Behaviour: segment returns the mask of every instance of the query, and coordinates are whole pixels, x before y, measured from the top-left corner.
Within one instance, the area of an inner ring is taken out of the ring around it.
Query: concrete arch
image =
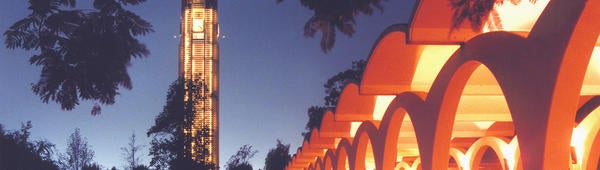
[[[355,121],[372,120],[373,118],[372,113],[374,109],[376,100],[376,96],[372,95],[360,95],[358,85],[353,83],[347,83],[344,87],[340,95],[337,105],[335,113],[335,121]]]
[[[324,168],[323,160],[322,157],[317,157],[315,162],[314,164],[314,168],[317,170],[323,170]]]
[[[600,123],[599,125],[600,119],[600,103],[596,102],[592,102],[591,105],[586,104],[580,107],[587,112],[582,114],[587,115],[583,119],[577,126],[574,130],[571,140],[571,146],[575,148],[576,155],[576,159],[577,164],[581,166],[581,169],[596,169],[598,165],[598,161],[600,158],[600,152],[593,152],[600,150]],[[598,98],[600,96],[596,96],[592,98]]]
[[[403,161],[398,163],[397,163],[394,169],[395,170],[411,170],[412,168],[409,164]]]
[[[352,148],[352,143],[346,138],[342,138],[344,139],[341,139],[335,152],[336,158],[335,164],[336,170],[347,170],[346,166],[350,167],[350,160],[354,155],[354,151]]]
[[[352,147],[354,155],[349,160],[350,165],[350,169],[359,170],[366,169],[365,163],[367,159],[367,154],[368,148],[369,143],[371,145],[370,149],[372,150],[373,158],[375,160],[381,159],[380,154],[376,154],[381,152],[381,148],[379,144],[378,136],[379,136],[377,127],[373,122],[369,121],[363,121],[356,133],[353,143]],[[377,164],[375,162],[375,168],[380,169]]]
[[[307,169],[310,170],[316,170],[316,168],[314,167],[316,167],[314,163],[310,163]]]
[[[469,169],[478,169],[476,168],[480,166],[479,165],[483,155],[487,148],[491,148],[496,154],[500,162],[502,168],[505,169],[509,169],[504,160],[505,158],[503,150],[503,148],[508,147],[508,139],[501,138],[495,137],[483,137],[474,142],[467,152],[466,155],[468,155],[469,159],[469,164],[471,168]]]
[[[311,146],[311,144],[309,141],[305,140],[303,143],[302,148],[302,155],[305,159],[309,160],[314,161],[313,157],[319,156],[322,154],[320,150]]]
[[[421,170],[422,168],[422,162],[420,157],[418,158],[412,163],[411,168],[414,170]]]
[[[394,169],[397,170],[421,170],[421,162],[420,158],[416,158],[411,165],[410,163],[403,161],[399,162]]]
[[[383,148],[380,157],[383,159],[376,160],[376,164],[381,165],[381,169],[390,169],[396,166],[396,159],[398,150],[397,145],[400,131],[402,127],[402,122],[407,114],[411,112],[418,115],[418,111],[422,106],[424,102],[423,97],[427,94],[423,93],[404,92],[404,93],[397,95],[395,99],[391,102],[387,109],[381,122],[379,131],[380,135],[381,142],[380,144]]]
[[[320,133],[320,130],[316,128],[314,128],[311,130],[310,139],[310,144],[311,148],[318,150],[326,149],[330,149],[335,147],[335,138],[329,137],[322,137]],[[318,155],[321,156],[323,155]]]
[[[454,148],[450,148],[449,153],[450,157],[454,159],[457,162],[457,166],[459,167],[459,170],[465,169],[465,167],[469,167],[468,160],[468,159],[465,154],[466,150],[465,152],[463,149],[452,147]]]
[[[323,116],[322,121],[320,127],[320,136],[322,137],[343,138],[351,137],[350,133],[351,129],[351,124],[350,122],[342,121],[337,121],[336,122],[334,113],[330,110],[327,110]]]
[[[542,137],[546,142],[540,147],[531,147],[536,143],[535,139],[541,136],[530,136],[526,134],[520,135],[520,141],[524,162],[524,168],[545,167],[545,168],[569,166],[569,142],[568,137],[572,135],[572,125],[560,122],[563,120],[573,120],[579,95],[586,69],[583,65],[587,65],[599,34],[600,28],[597,18],[600,14],[600,2],[596,1],[577,0],[573,1],[563,0],[553,0],[547,6],[530,34],[529,39],[537,44],[542,44],[546,50],[540,52],[549,66],[553,65],[556,67],[545,69],[553,75],[551,82],[555,83],[550,96],[542,96],[550,99],[547,110],[546,127],[552,129],[546,131]],[[543,159],[528,159],[533,157],[538,157]]]
[[[511,88],[515,85],[507,85],[502,82],[511,82],[514,77],[509,73],[503,73],[497,68],[503,68],[502,63],[507,61],[487,61],[491,58],[499,58],[503,60],[509,60],[522,56],[520,48],[529,46],[524,38],[514,34],[503,32],[494,32],[480,35],[465,43],[446,63],[435,80],[427,96],[426,104],[428,107],[427,115],[412,118],[421,121],[428,125],[436,127],[431,129],[427,138],[419,139],[419,144],[423,149],[421,157],[424,169],[438,169],[447,167],[447,158],[452,130],[450,127],[454,124],[454,120],[459,100],[467,81],[473,72],[478,66],[483,65],[487,66],[495,77],[504,93],[507,94],[506,89],[516,91]],[[507,103],[512,112],[510,98],[507,96]],[[421,120],[428,117],[434,117],[437,119]],[[520,87],[513,87],[516,89],[523,89]]]
[[[585,148],[584,152],[587,154],[582,156],[583,160],[584,159],[582,163],[584,166],[582,169],[592,170],[597,169],[599,162],[600,156],[600,152],[593,152],[600,150],[600,132],[598,132],[594,135],[593,142],[590,147]],[[589,136],[587,137],[591,137],[593,136]]]
[[[326,170],[332,170],[337,169],[335,164],[334,161],[338,159],[337,158],[335,155],[333,150],[332,149],[328,149],[325,154],[324,158],[323,159],[323,169]]]
[[[409,29],[407,25],[403,24],[397,24],[388,27],[380,36],[373,47],[369,55],[368,63],[363,74],[360,86],[360,94],[366,94],[391,95],[398,94],[405,91],[409,91],[420,55],[423,49],[423,45],[408,45],[406,35]],[[398,61],[396,62],[388,62],[390,61]]]
[[[293,162],[293,168],[303,168],[307,166],[309,164],[310,160],[309,160],[303,156],[302,149],[303,148],[298,148],[294,157]]]
[[[414,113],[405,108],[413,121],[424,169],[442,169],[447,167],[447,158],[450,151],[449,146],[459,98],[473,70],[482,65],[488,68],[496,78],[506,99],[518,138],[514,138],[509,144],[512,148],[508,151],[502,150],[495,153],[513,153],[515,169],[533,169],[568,168],[570,143],[569,138],[579,135],[579,126],[583,127],[583,121],[573,133],[573,124],[564,122],[564,120],[574,120],[584,78],[587,65],[590,63],[590,57],[600,33],[600,22],[596,21],[600,13],[600,0],[551,0],[527,38],[507,32],[497,32],[481,34],[464,43],[445,64],[426,95],[423,103]],[[380,94],[395,94],[411,90],[406,86],[414,77],[414,63],[408,63],[409,68],[400,68],[395,65],[406,58],[394,58],[395,50],[406,48],[412,50],[405,61],[419,61],[420,45],[407,44],[405,30],[399,29],[384,33],[374,48],[359,91],[357,85],[350,85],[353,89],[340,99],[341,110],[334,116],[333,122],[342,122],[372,120],[371,108],[375,104],[368,98]],[[336,151],[336,165],[346,160],[355,159],[360,140],[341,135],[346,147],[339,142]],[[597,132],[584,131],[589,137],[586,141],[585,150],[592,150],[588,156],[582,156],[583,164],[590,168],[596,163],[600,153],[595,151],[600,145]],[[371,141],[374,153],[378,153],[376,148],[385,146],[387,138],[383,134],[386,128],[382,125],[375,140],[380,143]],[[310,145],[304,150],[299,150],[298,164],[308,164],[301,160],[314,154]],[[392,75],[402,69],[408,70],[408,75]],[[387,167],[387,160],[375,165]],[[382,151],[380,158],[387,159]],[[361,138],[362,133],[357,133],[357,138]],[[395,76],[387,80],[386,76]],[[350,141],[357,141],[352,146]],[[338,153],[343,149],[343,156]]]

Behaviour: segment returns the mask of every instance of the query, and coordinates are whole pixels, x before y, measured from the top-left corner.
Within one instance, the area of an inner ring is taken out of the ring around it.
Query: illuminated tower
[[[191,127],[191,132],[187,131],[186,133],[191,133],[193,140],[189,144],[190,148],[185,148],[190,151],[194,160],[198,161],[211,162],[218,166],[219,164],[219,110],[218,105],[219,84],[218,75],[219,71],[218,34],[217,0],[182,0],[181,39],[179,53],[179,75],[187,80],[199,80],[203,84],[197,88],[199,93],[198,95],[186,95],[185,101],[196,100],[197,102],[193,108],[196,110]],[[197,148],[201,145],[206,149],[201,152]],[[186,93],[191,94],[191,88],[186,87]]]

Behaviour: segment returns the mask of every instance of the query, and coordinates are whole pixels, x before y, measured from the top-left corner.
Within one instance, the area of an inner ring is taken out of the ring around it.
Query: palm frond
[[[142,3],[146,1],[147,0],[119,0],[120,3],[124,5],[137,5]]]
[[[460,27],[461,24],[466,20],[471,21],[471,28],[475,31],[481,31],[483,25],[490,13],[493,9],[495,4],[503,4],[505,0],[450,0],[450,7],[454,10],[453,14],[452,19],[451,31]],[[511,3],[515,5],[522,3],[522,0],[510,0]],[[528,0],[532,3],[536,3],[538,0]]]
[[[335,42],[335,28],[332,24],[328,23],[324,23],[326,24],[321,25],[321,31],[323,35],[322,36],[320,44],[322,49],[324,53],[326,53],[331,50]]]

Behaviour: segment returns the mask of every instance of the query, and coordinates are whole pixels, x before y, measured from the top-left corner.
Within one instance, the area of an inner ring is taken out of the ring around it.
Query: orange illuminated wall
[[[208,135],[203,137],[209,149],[209,156],[205,157],[205,162],[212,162],[219,166],[219,110],[218,105],[219,79],[219,69],[218,28],[217,5],[217,0],[182,0],[181,38],[179,53],[179,75],[187,80],[199,80],[205,83],[206,86],[201,87],[200,97],[197,99],[198,103],[195,107],[196,111],[191,129],[192,137],[197,137],[196,132],[203,129],[203,127],[208,127]],[[192,149],[197,143],[203,141],[195,141],[191,143]],[[192,154],[200,154],[192,150]],[[186,94],[186,101],[190,100]]]
[[[384,30],[372,50],[361,82],[347,84],[340,95],[336,110],[328,110],[324,115],[320,128],[312,130],[310,141],[304,141],[287,166],[287,170],[362,170],[367,169],[390,170],[428,170],[451,169],[463,170],[494,169],[512,170],[549,169],[600,170],[600,51],[598,38],[600,34],[600,0],[507,0],[495,6],[481,30],[471,30],[468,21],[455,30],[450,29],[453,10],[448,5],[448,0],[417,0],[416,8],[410,23],[393,25]]]

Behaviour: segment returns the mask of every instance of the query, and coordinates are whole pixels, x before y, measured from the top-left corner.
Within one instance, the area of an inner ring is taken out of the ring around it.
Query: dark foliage
[[[310,140],[310,134],[313,128],[319,129],[323,116],[328,109],[335,110],[340,96],[345,85],[349,83],[359,83],[361,80],[365,69],[367,64],[367,60],[362,59],[361,60],[353,61],[350,69],[340,72],[329,79],[327,81],[324,85],[325,91],[326,96],[324,97],[325,105],[323,106],[311,106],[307,112],[309,119],[305,127],[306,132],[301,133],[305,140]]]
[[[450,0],[450,5],[454,12],[452,18],[452,25],[451,29],[453,30],[457,28],[466,20],[471,21],[471,28],[475,31],[481,31],[482,27],[487,20],[490,13],[493,9],[495,4],[502,4],[505,0]],[[511,3],[515,4],[519,4],[523,0],[510,0]],[[536,2],[536,0],[528,0],[531,2]]]
[[[100,170],[102,169],[100,165],[96,163],[94,163],[89,165],[85,165],[80,169],[83,170]]]
[[[132,170],[149,170],[150,168],[144,165],[139,165],[135,166]]]
[[[94,10],[83,10],[73,9],[76,0],[29,0],[29,9],[31,13],[25,18],[14,23],[4,34],[6,38],[5,44],[8,49],[19,48],[38,52],[29,58],[30,64],[42,67],[39,81],[32,86],[32,91],[39,96],[44,103],[51,101],[58,102],[63,110],[72,110],[82,100],[88,100],[104,104],[113,104],[120,88],[132,89],[132,84],[127,69],[131,63],[131,59],[147,56],[149,53],[144,44],[140,43],[135,37],[152,32],[151,24],[136,14],[124,8],[124,6],[140,4],[146,0],[94,0]],[[100,108],[97,103],[92,110],[92,114],[99,114]]]
[[[254,157],[254,156],[258,151],[252,149],[252,146],[248,145],[244,145],[235,153],[237,154],[232,155],[226,164],[226,169],[229,170],[252,170],[253,168],[251,164],[249,162],[250,159]]]
[[[46,170],[58,170],[59,168],[52,159],[52,156],[54,152],[54,144],[51,143],[45,140],[29,141],[31,122],[28,122],[22,126],[20,131],[8,132],[4,130],[2,125],[0,123],[0,165],[2,165],[0,169],[10,169],[33,170],[43,169]]]
[[[314,128],[319,129],[320,129],[320,125],[322,121],[323,117],[323,116],[328,109],[327,107],[319,106],[312,106],[308,109],[307,113],[309,118],[307,123],[306,124],[305,129],[306,131],[301,134],[304,138],[304,140],[310,141],[310,137],[311,133]]]
[[[291,155],[289,153],[290,144],[284,145],[278,138],[276,146],[277,147],[270,149],[265,159],[265,165],[264,170],[283,170],[291,159]]]
[[[345,35],[352,36],[355,31],[354,27],[356,23],[355,21],[355,17],[361,14],[369,16],[373,13],[374,9],[378,9],[383,11],[383,7],[381,5],[381,0],[300,0],[301,4],[305,7],[314,12],[313,16],[307,20],[304,26],[304,35],[307,37],[313,37],[317,31],[322,33],[320,44],[322,50],[326,53],[332,49],[335,43],[336,32],[339,31]],[[277,4],[284,0],[276,0]]]
[[[193,116],[196,112],[194,105],[199,101],[205,98],[201,93],[205,83],[201,80],[183,80],[181,78],[172,83],[167,93],[167,101],[162,111],[155,119],[155,124],[148,130],[147,135],[154,137],[151,142],[150,153],[151,159],[150,166],[159,169],[216,169],[216,165],[207,161],[206,156],[210,153],[208,149],[207,142],[211,135],[211,129],[205,127],[196,132],[198,135],[192,137],[190,133],[184,133],[184,131],[191,131]],[[198,99],[198,100],[183,101],[186,95],[191,98]],[[197,145],[193,148],[189,145],[192,141],[196,141]],[[190,150],[203,154],[191,155]],[[190,89],[191,93],[186,93],[186,89]],[[192,148],[187,150],[183,148]]]
[[[251,164],[247,163],[242,163],[242,164],[231,167],[228,167],[227,170],[253,170],[253,168]]]
[[[324,85],[326,95],[324,98],[326,107],[330,107],[334,109],[337,105],[340,95],[345,85],[349,83],[360,83],[365,69],[367,64],[367,60],[362,59],[361,60],[353,61],[350,69],[340,72],[329,79],[327,81]]]

